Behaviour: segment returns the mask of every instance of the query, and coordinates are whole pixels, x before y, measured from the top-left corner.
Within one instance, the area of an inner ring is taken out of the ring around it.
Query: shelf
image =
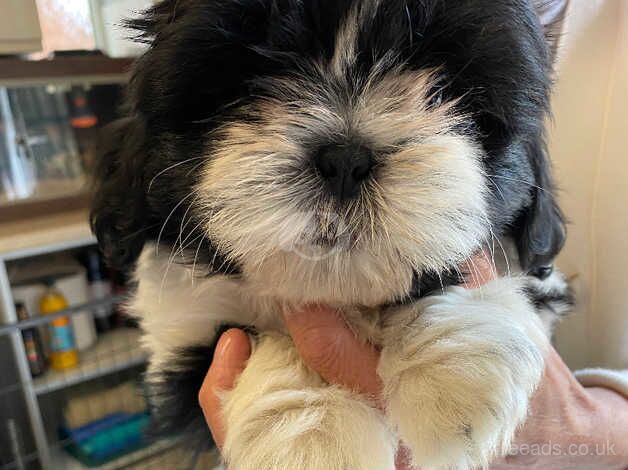
[[[91,468],[94,470],[116,470],[130,467],[160,454],[171,450],[180,445],[180,439],[163,439],[149,446],[123,456],[108,463],[97,467],[87,467],[70,455],[57,447],[53,449],[51,457],[54,469],[73,470],[86,470]],[[142,465],[136,468],[148,468]]]
[[[100,336],[96,344],[90,349],[80,352],[80,362],[78,367],[60,372],[49,369],[44,375],[33,380],[33,388],[36,394],[41,395],[116,372],[145,363],[149,355],[140,347],[139,338],[141,334],[140,330],[132,328],[120,328],[107,333]]]
[[[81,210],[86,211],[89,207],[91,199],[83,187],[76,191],[69,190],[66,186],[63,195],[52,195],[40,198],[34,197],[30,197],[26,199],[13,201],[8,201],[0,196],[0,225],[10,221],[15,222],[19,220],[38,218],[49,216],[55,213],[64,213]]]
[[[63,317],[72,317],[76,315],[82,315],[87,311],[91,311],[103,307],[109,307],[115,304],[122,302],[124,298],[123,296],[110,296],[103,299],[95,300],[82,304],[71,306],[65,309],[61,310],[45,315],[37,315],[26,320],[21,321],[4,325],[0,325],[0,336],[8,334],[15,330],[24,330],[28,328],[39,326],[46,326],[56,319]]]
[[[78,210],[59,213],[43,217],[0,223],[0,259],[11,260],[90,245],[95,244],[96,240],[91,231],[88,220],[88,214],[86,210]]]
[[[60,57],[35,61],[9,58],[0,60],[0,86],[31,86],[41,84],[61,83],[65,84],[70,83],[85,84],[83,83],[101,84],[125,83],[128,79],[128,74],[134,59],[126,58],[113,59],[102,55],[89,55]]]

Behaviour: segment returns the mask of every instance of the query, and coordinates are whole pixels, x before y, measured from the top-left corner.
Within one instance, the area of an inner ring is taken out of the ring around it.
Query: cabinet
[[[24,329],[44,326],[59,315],[73,316],[80,311],[110,304],[119,300],[113,297],[68,308],[62,312],[44,317],[37,316],[25,321],[17,322],[8,268],[11,264],[30,257],[52,256],[59,252],[78,250],[95,245],[96,241],[90,231],[85,211],[78,211],[39,219],[36,224],[24,221],[0,225],[0,371],[0,470],[87,470],[87,466],[66,452],[67,444],[57,432],[62,419],[62,410],[69,398],[78,392],[96,393],[130,381],[139,382],[148,356],[137,341],[140,333],[136,328],[118,328],[98,336],[96,344],[81,352],[79,366],[62,372],[51,370],[36,378],[31,377],[22,335]],[[159,468],[178,468],[183,461],[186,468],[202,470],[213,468],[211,455],[202,461],[187,463],[188,454],[181,448],[181,440],[174,436],[168,439],[161,439],[93,468],[100,470]],[[88,415],[98,411],[86,409]]]
[[[42,38],[36,3],[36,0],[0,0],[0,54],[15,54],[39,51],[42,47],[41,36]]]

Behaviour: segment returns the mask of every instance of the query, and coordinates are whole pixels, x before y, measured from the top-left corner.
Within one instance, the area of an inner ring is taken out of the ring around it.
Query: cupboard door
[[[37,51],[41,50],[41,32],[36,4],[36,0],[0,0],[0,54],[11,54]]]

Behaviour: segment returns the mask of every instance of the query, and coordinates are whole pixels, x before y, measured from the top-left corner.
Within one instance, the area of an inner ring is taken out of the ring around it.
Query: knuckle
[[[202,409],[206,409],[209,405],[210,398],[210,388],[207,380],[205,380],[202,385],[198,393],[197,399],[199,404]]]
[[[305,341],[302,347],[305,351],[304,358],[310,367],[317,371],[329,373],[334,372],[338,365],[339,359],[342,355],[342,343],[337,337],[326,335],[311,335],[309,339]]]

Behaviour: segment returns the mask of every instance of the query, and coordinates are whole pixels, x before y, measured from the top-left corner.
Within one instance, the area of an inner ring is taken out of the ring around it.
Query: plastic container
[[[60,428],[60,439],[66,443],[66,450],[88,467],[97,467],[143,447],[149,444],[145,436],[146,431],[151,421],[150,415],[146,413],[131,414],[123,413],[116,413],[76,429]]]
[[[49,326],[50,338],[51,343],[50,364],[53,369],[58,370],[64,370],[76,367],[79,362],[78,352],[76,349],[72,326],[70,318],[66,316],[53,319]],[[40,300],[39,308],[41,315],[47,315],[52,314],[68,308],[68,304],[65,298],[50,284],[48,288]]]
[[[86,281],[85,269],[77,267],[76,272],[61,276],[55,279],[55,286],[62,294],[70,306],[76,306],[87,303],[90,298],[89,288]],[[74,315],[71,317],[76,348],[80,351],[87,349],[94,345],[97,339],[96,330],[93,315],[89,309]]]
[[[60,291],[70,306],[74,307],[87,303],[90,299],[90,289],[87,283],[85,268],[72,260],[67,261],[63,258],[50,258],[46,257],[46,267],[38,264],[22,268],[20,273],[13,273],[16,280],[12,289],[14,301],[23,303],[30,314],[35,315],[39,314],[39,301],[46,291],[46,284],[42,280],[54,279],[56,288]],[[87,349],[94,345],[97,339],[92,310],[87,309],[71,316],[76,347],[80,351]],[[44,343],[44,350],[47,356],[50,352],[48,346],[50,342],[48,338]],[[46,328],[41,328],[40,335],[44,338],[49,337]]]

